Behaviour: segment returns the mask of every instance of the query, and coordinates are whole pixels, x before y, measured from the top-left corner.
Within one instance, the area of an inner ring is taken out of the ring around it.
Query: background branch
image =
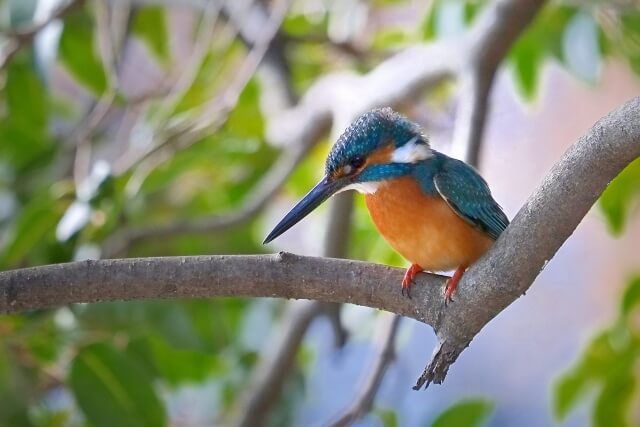
[[[543,4],[544,0],[498,0],[489,4],[470,29],[460,38],[446,39],[429,44],[410,47],[382,62],[370,72],[361,76],[343,72],[327,75],[312,85],[296,107],[285,111],[269,120],[267,130],[269,139],[278,145],[289,146],[309,139],[321,129],[329,129],[334,119],[344,117],[346,108],[352,117],[375,107],[397,105],[410,100],[423,91],[451,77],[460,79],[467,74],[478,74],[490,85],[496,68],[512,44],[531,21]]]
[[[375,396],[381,384],[387,369],[389,365],[395,356],[394,349],[395,345],[395,341],[401,318],[400,316],[388,313],[381,315],[376,326],[376,330],[378,334],[376,342],[378,350],[371,368],[368,375],[364,380],[359,393],[349,407],[331,423],[331,427],[345,427],[350,425],[357,420],[370,411],[374,401]]]

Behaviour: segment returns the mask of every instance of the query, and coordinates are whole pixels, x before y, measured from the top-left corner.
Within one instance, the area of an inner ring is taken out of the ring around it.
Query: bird
[[[487,183],[473,167],[432,148],[428,138],[420,126],[389,107],[374,109],[363,114],[347,127],[331,149],[326,160],[324,176],[311,191],[298,202],[270,232],[263,243],[267,244],[288,230],[333,195],[348,190],[356,190],[364,195],[366,207],[376,228],[389,245],[410,263],[402,281],[402,294],[411,298],[410,290],[417,274],[424,271],[435,272],[456,271],[446,282],[444,293],[444,304],[453,300],[453,294],[466,269],[486,252],[509,224],[507,216],[493,197]]]

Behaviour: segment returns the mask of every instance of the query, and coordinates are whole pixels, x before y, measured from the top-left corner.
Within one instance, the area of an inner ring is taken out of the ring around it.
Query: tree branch
[[[524,293],[560,247],[566,241],[612,179],[633,160],[640,156],[640,97],[636,97],[598,121],[585,136],[570,148],[548,174],[541,185],[527,201],[487,255],[468,270],[459,284],[456,302],[447,310],[447,315],[434,325],[440,344],[425,371],[416,384],[416,389],[431,382],[440,383],[445,377],[449,367],[485,324]]]
[[[377,308],[410,317],[433,326],[440,342],[431,362],[416,385],[417,389],[428,382],[442,383],[449,367],[485,324],[525,292],[542,269],[572,232],[609,183],[623,168],[640,155],[640,97],[636,97],[600,120],[564,154],[489,252],[466,272],[458,288],[456,301],[445,308],[442,303],[443,276],[420,274],[411,299],[403,298],[396,287],[404,273],[399,269],[348,260],[302,257],[285,253],[263,256],[211,256],[89,261],[29,268],[0,273],[0,312],[7,313],[58,306],[72,303],[138,299],[231,296],[265,296],[351,303]]]
[[[422,276],[411,300],[401,297],[396,285],[402,278],[403,270],[359,261],[306,257],[282,252],[270,255],[169,257],[92,260],[36,267],[0,272],[0,313],[9,313],[81,303],[167,298],[235,297],[277,297],[293,299],[310,299],[326,302],[349,302],[398,313],[431,324],[436,321],[440,308],[433,304],[422,307],[419,301],[428,299],[440,301],[443,277],[432,275]]]
[[[447,39],[426,45],[410,47],[384,61],[367,74],[361,76],[344,72],[327,75],[312,85],[297,106],[273,117],[268,123],[267,132],[269,139],[277,145],[289,146],[309,139],[321,129],[328,129],[334,118],[344,117],[346,108],[352,117],[375,107],[397,105],[412,99],[423,90],[432,87],[450,77],[461,79],[469,73],[478,74],[486,81],[491,82],[495,70],[511,45],[544,4],[544,0],[496,0],[487,7],[474,24],[461,38]]]

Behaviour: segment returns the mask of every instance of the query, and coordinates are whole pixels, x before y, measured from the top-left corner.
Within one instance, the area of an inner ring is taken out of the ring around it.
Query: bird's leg
[[[449,302],[453,302],[452,296],[456,288],[466,269],[466,266],[461,266],[454,272],[453,276],[447,279],[445,289],[445,306]]]
[[[416,264],[412,264],[405,273],[402,283],[402,295],[404,296],[406,290],[406,296],[411,299],[410,292],[410,288],[414,282],[415,276],[419,273],[423,271],[423,269],[420,265]]]

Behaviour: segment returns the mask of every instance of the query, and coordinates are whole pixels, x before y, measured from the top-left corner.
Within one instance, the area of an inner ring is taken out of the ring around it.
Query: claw
[[[446,307],[449,302],[454,302],[452,296],[456,288],[466,269],[466,266],[460,266],[454,273],[451,278],[447,279],[445,288],[444,293],[444,303]]]
[[[422,267],[416,264],[412,264],[407,270],[402,281],[402,295],[405,296],[405,290],[407,298],[411,298],[410,291],[412,284],[415,283],[415,276],[419,273],[423,271]]]

